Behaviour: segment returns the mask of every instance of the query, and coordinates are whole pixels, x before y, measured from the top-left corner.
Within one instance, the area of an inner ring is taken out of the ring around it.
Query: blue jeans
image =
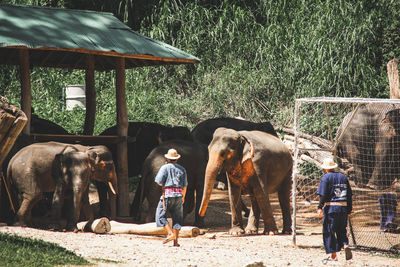
[[[166,210],[163,209],[163,201],[161,198],[160,200],[157,207],[156,212],[156,223],[157,227],[163,227],[169,224],[167,218],[167,213],[168,211],[172,218],[172,228],[180,230],[183,223],[183,209],[182,198],[181,196],[179,197],[171,197],[165,198],[165,204]]]

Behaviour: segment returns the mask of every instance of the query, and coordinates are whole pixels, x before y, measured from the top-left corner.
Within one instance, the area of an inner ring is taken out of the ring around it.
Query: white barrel
[[[78,106],[85,110],[86,108],[85,89],[85,85],[67,85],[65,89],[66,103],[66,110],[71,110],[76,106]]]

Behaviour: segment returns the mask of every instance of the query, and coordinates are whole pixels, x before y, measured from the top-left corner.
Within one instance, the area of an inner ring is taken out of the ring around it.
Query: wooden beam
[[[398,64],[398,60],[395,58],[394,58],[387,63],[387,68],[389,81],[390,91],[390,99],[400,99],[400,88],[399,79]]]
[[[127,112],[125,80],[125,58],[120,57],[116,61],[116,96],[117,118],[117,135],[121,138],[117,145],[117,164],[118,186],[119,195],[118,202],[118,208],[119,216],[124,217],[129,216],[129,194],[128,171],[127,146],[128,120]]]
[[[29,50],[25,49],[19,49],[19,68],[20,72],[21,94],[21,109],[25,114],[28,120],[22,132],[28,136],[30,135],[31,112],[31,88],[30,73]]]
[[[87,65],[85,75],[85,80],[86,88],[85,86],[86,104],[86,111],[84,128],[83,133],[85,135],[93,135],[95,121],[96,107],[96,95],[95,88],[94,69],[95,61],[93,55],[87,55]]]

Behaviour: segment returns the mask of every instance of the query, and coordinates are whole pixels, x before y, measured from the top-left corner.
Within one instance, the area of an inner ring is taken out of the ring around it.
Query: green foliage
[[[309,162],[302,162],[299,166],[299,174],[307,178],[302,182],[309,182],[316,181],[320,179],[322,174],[321,169],[320,169],[314,164],[313,164]]]
[[[89,265],[89,262],[73,253],[61,247],[54,243],[45,242],[41,240],[25,238],[19,236],[0,233],[0,261],[2,266],[44,266],[67,265]]]
[[[322,1],[293,1],[193,0],[150,1],[136,0],[121,1],[115,0],[61,1],[1,1],[14,3],[47,5],[112,12],[129,25],[143,34],[175,46],[200,58],[202,63],[191,65],[151,67],[126,70],[128,118],[132,121],[147,121],[175,125],[193,126],[203,119],[220,116],[239,116],[252,121],[270,120],[275,126],[291,126],[293,118],[294,99],[302,97],[357,97],[388,98],[389,94],[386,66],[387,61],[399,55],[400,39],[398,31],[400,19],[397,15],[400,8],[398,1],[348,1],[344,0]],[[81,110],[67,111],[63,110],[62,88],[69,84],[84,84],[84,75],[83,71],[74,71],[34,68],[32,72],[32,104],[36,114],[59,124],[72,133],[82,132],[85,114]],[[95,135],[116,123],[115,101],[115,72],[96,72],[97,110],[95,128]],[[18,105],[20,97],[19,92],[18,71],[15,67],[1,66],[0,71],[0,93]],[[321,129],[325,122],[310,118],[304,123],[316,133],[326,135]]]

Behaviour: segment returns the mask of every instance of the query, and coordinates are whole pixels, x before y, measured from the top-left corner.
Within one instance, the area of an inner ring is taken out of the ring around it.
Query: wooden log
[[[0,166],[6,157],[13,146],[17,138],[27,123],[28,120],[24,112],[12,105],[10,105],[1,101],[0,104],[1,115],[0,124]]]
[[[96,100],[95,83],[94,70],[95,60],[93,55],[87,55],[87,65],[85,75],[85,88],[86,104],[85,121],[83,133],[85,135],[93,135],[95,121],[96,107]]]
[[[117,134],[120,138],[120,142],[118,142],[117,147],[117,163],[118,187],[118,216],[125,217],[129,216],[129,192],[128,169],[128,161],[127,154],[128,156],[127,146],[128,122],[125,85],[125,58],[116,58],[116,96],[117,118]]]
[[[307,139],[320,146],[321,147],[330,149],[332,146],[332,142],[323,138],[303,133],[298,133],[298,137],[302,138]],[[285,128],[280,129],[282,130],[288,134],[294,135],[294,131],[293,129]]]
[[[167,235],[167,231],[162,227],[157,227],[155,222],[150,223],[142,224],[122,223],[114,221],[110,221],[111,229],[109,233],[118,234],[127,234],[150,235]],[[194,237],[199,236],[200,232],[199,228],[192,226],[182,226],[182,227],[179,233],[179,237]]]
[[[110,221],[105,217],[97,219],[96,219],[92,222],[90,222],[86,221],[77,223],[77,226],[78,230],[85,232],[89,232],[88,231],[96,233],[102,234],[110,232],[111,228]]]
[[[157,227],[155,222],[143,224],[123,223],[115,221],[109,221],[107,218],[95,219],[92,224],[87,221],[83,222],[79,222],[77,225],[78,230],[87,232],[88,231],[101,234],[105,233],[116,234],[126,234],[149,235],[153,235],[157,236],[162,235],[167,235],[167,231],[162,227]],[[192,226],[182,226],[180,231],[179,236],[184,238],[195,237],[200,234],[200,229],[196,227]],[[167,220],[172,223],[170,218]]]
[[[24,111],[26,116],[28,120],[25,127],[23,131],[25,135],[30,136],[31,106],[31,91],[30,70],[30,66],[29,49],[19,49],[19,58],[20,64],[19,69],[20,73],[21,93],[21,107],[22,111]]]
[[[399,81],[398,64],[398,60],[395,58],[394,58],[387,63],[387,69],[389,82],[390,92],[390,99],[399,99],[400,97],[400,86]]]

